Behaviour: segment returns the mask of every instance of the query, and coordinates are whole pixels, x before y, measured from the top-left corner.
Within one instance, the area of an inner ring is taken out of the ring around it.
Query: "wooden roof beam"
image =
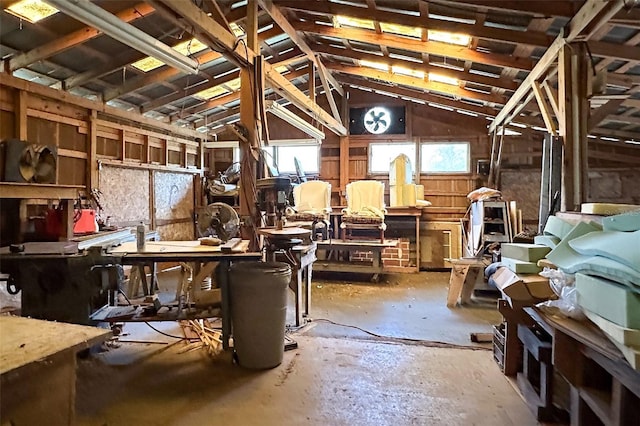
[[[388,86],[380,83],[352,77],[348,75],[340,75],[339,78],[343,83],[351,85],[364,86],[374,90],[392,93],[396,95],[436,104],[451,108],[465,111],[488,117],[493,117],[497,114],[498,110],[487,106],[482,106],[458,101],[453,99],[441,97],[434,94],[429,94],[421,91],[417,91],[395,86]]]
[[[104,92],[103,99],[106,101],[116,98],[128,93],[136,91],[153,84],[158,84],[179,76],[184,74],[181,71],[167,66],[162,66],[161,68],[148,72],[130,80],[117,88],[109,89]],[[219,52],[212,51],[197,53],[194,57],[201,66],[223,56]],[[279,28],[274,28],[259,35],[259,40],[265,40],[276,35],[283,34]],[[210,76],[200,71],[199,75],[210,80]]]
[[[239,72],[233,72],[222,77],[209,79],[208,81],[186,88],[180,90],[174,93],[169,94],[153,100],[142,105],[141,111],[144,112],[151,111],[185,98],[207,89],[226,83],[234,79],[239,77]],[[292,51],[285,55],[284,60],[271,64],[275,67],[278,67],[289,64],[292,60],[301,58],[301,51]]]
[[[313,62],[316,67],[326,94],[333,116],[337,121],[341,121],[339,110],[331,92],[331,86],[335,87],[343,97],[344,93],[340,85],[330,74],[326,69],[320,60],[316,58],[315,54],[303,39],[290,24],[289,20],[282,13],[279,8],[275,6],[271,0],[257,0],[262,9],[266,11],[271,17],[283,30],[300,49],[300,50],[306,54],[309,60]]]
[[[235,36],[227,31],[191,2],[183,1],[177,2],[169,0],[160,0],[194,26],[199,32],[205,35],[206,41],[212,48],[224,50],[224,54],[228,59],[236,61],[244,66],[252,66],[256,56],[254,51],[238,43]],[[265,80],[274,90],[293,103],[300,109],[335,133],[341,135],[347,135],[347,129],[337,120],[321,108],[318,104],[311,100],[301,91],[273,68],[270,64],[264,62]]]
[[[462,46],[450,45],[445,43],[424,41],[387,34],[377,34],[373,31],[364,29],[342,28],[338,29],[306,22],[300,22],[293,25],[299,31],[318,34],[323,36],[353,40],[374,45],[384,45],[388,47],[421,53],[435,54],[441,56],[491,65],[501,67],[513,68],[528,71],[533,67],[533,61],[527,58],[517,58],[512,56],[492,53],[482,53]]]
[[[464,81],[491,87],[495,87],[515,91],[519,84],[506,78],[494,78],[481,75],[477,75],[466,72],[453,70],[424,63],[420,63],[394,58],[354,51],[349,49],[342,49],[329,46],[325,44],[317,44],[313,46],[315,52],[329,55],[357,60],[362,59],[377,62],[385,63],[391,66],[399,66],[411,69],[420,70],[424,72],[430,72],[458,79]]]
[[[609,13],[620,10],[623,5],[623,0],[615,0],[610,2],[606,2],[602,0],[587,0],[575,16],[569,23],[568,28],[568,34],[565,39],[563,32],[561,32],[554,42],[548,49],[529,74],[496,117],[489,127],[489,133],[493,132],[510,115],[511,111],[515,109],[519,103],[530,91],[534,82],[538,81],[544,76],[551,64],[555,62],[561,49],[565,43],[571,42],[579,36],[585,28],[590,27],[590,31],[594,31],[604,22],[597,22],[594,27],[593,21],[604,12]]]
[[[330,64],[329,68],[337,72],[386,81],[393,83],[417,88],[433,92],[480,101],[492,104],[501,104],[505,103],[504,97],[492,94],[485,94],[473,91],[449,84],[428,81],[419,78],[388,72],[366,67]]]
[[[541,86],[538,82],[534,82],[532,86],[534,94],[541,112],[544,122],[548,132],[552,135],[556,135],[558,130],[558,129],[554,120],[554,115],[552,109],[547,100]]]
[[[102,34],[99,30],[89,26],[87,26],[68,34],[50,42],[39,46],[29,51],[13,57],[8,61],[8,71],[11,72],[18,69],[23,68],[31,64],[64,52],[64,51],[87,41]],[[124,22],[128,23],[140,18],[150,15],[155,11],[148,3],[138,3],[134,7],[123,10],[115,15]]]

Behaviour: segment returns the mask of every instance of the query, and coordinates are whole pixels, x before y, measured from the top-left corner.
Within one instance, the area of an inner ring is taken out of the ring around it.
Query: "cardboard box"
[[[508,268],[504,267],[499,267],[492,277],[497,286],[504,294],[517,301],[544,300],[550,299],[556,297],[549,284],[548,279],[537,275],[520,275],[513,272]]]

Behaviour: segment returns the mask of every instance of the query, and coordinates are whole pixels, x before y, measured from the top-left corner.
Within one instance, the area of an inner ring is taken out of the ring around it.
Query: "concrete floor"
[[[223,423],[227,425],[388,425],[529,425],[537,424],[521,398],[493,361],[491,351],[480,345],[469,347],[469,332],[490,332],[490,325],[499,322],[499,313],[489,308],[461,308],[449,310],[445,306],[448,273],[421,273],[414,275],[388,275],[377,284],[356,281],[347,276],[345,281],[314,278],[311,317],[316,320],[292,335],[299,345],[298,349],[286,352],[282,365],[267,371],[245,370],[231,363],[229,353],[212,358],[201,351],[179,353],[184,344],[122,344],[119,348],[80,361],[77,386],[77,425],[209,425]],[[133,327],[127,325],[128,339],[173,341],[140,325]],[[360,327],[381,336],[376,337],[356,329],[330,324],[322,319]],[[175,324],[158,324],[169,333],[180,333]],[[449,347],[433,341],[446,342],[466,347]],[[416,340],[403,341],[399,337]]]

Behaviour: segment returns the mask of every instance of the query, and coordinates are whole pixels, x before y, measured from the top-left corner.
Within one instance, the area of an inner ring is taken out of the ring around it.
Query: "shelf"
[[[18,199],[77,199],[79,191],[87,190],[84,186],[66,185],[40,184],[36,184],[9,182],[0,182],[0,198],[5,199],[13,198]]]

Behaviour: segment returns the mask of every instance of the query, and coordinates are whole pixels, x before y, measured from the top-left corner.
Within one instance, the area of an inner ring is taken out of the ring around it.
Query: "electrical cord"
[[[189,340],[188,338],[184,337],[177,336],[166,333],[156,328],[146,321],[144,321],[144,325],[145,324],[153,330],[157,332],[158,333],[171,338],[183,340]],[[127,301],[128,305],[132,306],[133,305],[130,300],[126,295],[121,289],[118,289],[118,293],[120,293],[124,298]]]
[[[439,341],[401,337],[388,336],[375,333],[354,325],[343,324],[324,318],[316,318],[312,320],[312,322],[325,322],[337,326],[348,328],[355,329],[379,339],[383,339],[389,341],[397,341],[414,343],[419,344],[424,344],[427,346],[445,348],[471,350],[491,350],[493,349],[480,346],[461,345]]]

